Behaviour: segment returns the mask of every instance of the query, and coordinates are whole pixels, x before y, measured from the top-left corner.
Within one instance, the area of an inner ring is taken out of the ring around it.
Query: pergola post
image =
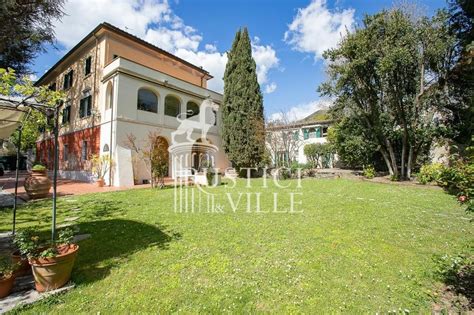
[[[17,153],[16,151],[16,164],[15,183],[14,194],[13,215],[13,224],[12,235],[15,235],[16,227],[16,219],[17,203],[17,199],[18,183],[19,177],[20,157],[21,144],[22,134],[22,125],[18,130]]]
[[[58,141],[59,125],[58,127],[59,119],[59,107],[57,104],[54,109],[54,125],[53,129],[54,135],[54,152],[53,175],[53,194],[52,217],[52,221],[51,238],[54,243],[56,236],[56,212],[57,190],[57,174],[59,159],[59,154],[58,149],[59,145]]]

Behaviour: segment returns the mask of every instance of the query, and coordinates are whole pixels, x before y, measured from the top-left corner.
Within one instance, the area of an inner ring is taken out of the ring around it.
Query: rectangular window
[[[68,156],[69,152],[68,146],[66,143],[63,147],[63,161],[67,161],[68,160]]]
[[[84,74],[87,75],[91,73],[91,71],[92,57],[90,56],[85,59],[84,70]]]
[[[214,111],[213,109],[214,119],[214,126],[217,126],[217,122],[218,116],[217,115],[217,111]]]
[[[55,82],[51,84],[50,83],[49,90],[54,91],[56,91],[56,82]]]
[[[71,70],[66,74],[64,76],[63,89],[66,90],[70,88],[72,86],[73,82],[73,70]]]
[[[62,124],[65,124],[70,123],[71,108],[71,104],[70,101],[67,101],[65,104],[65,106],[62,111]]]
[[[91,115],[92,105],[92,96],[90,95],[81,99],[80,102],[79,114],[80,118],[88,117]]]
[[[81,152],[81,160],[83,161],[87,161],[88,157],[88,142],[86,141],[82,141]]]
[[[327,136],[328,131],[328,127],[323,127],[322,130],[322,136],[325,137]]]

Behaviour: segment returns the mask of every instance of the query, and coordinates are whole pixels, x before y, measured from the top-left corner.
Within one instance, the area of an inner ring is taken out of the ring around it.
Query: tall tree
[[[449,6],[450,20],[450,29],[456,37],[457,41],[455,48],[455,52],[459,57],[458,61],[455,67],[450,71],[448,81],[453,101],[447,105],[448,114],[446,120],[450,127],[448,137],[454,141],[454,142],[461,151],[466,147],[472,146],[472,136],[474,133],[474,2],[466,0],[450,0]]]
[[[54,34],[53,21],[62,17],[64,0],[37,0],[29,1],[7,0],[2,0],[0,3],[0,20],[2,25],[0,28],[0,68],[14,68],[19,75],[28,73],[28,65],[37,54],[43,50],[45,43],[53,43],[54,39]]]
[[[223,139],[223,147],[233,165],[238,169],[245,167],[259,167],[265,155],[265,134],[263,108],[263,99],[257,79],[256,64],[252,57],[250,37],[246,28],[237,32],[231,50],[228,54],[228,60],[224,76],[224,99],[221,131]]]
[[[447,26],[447,13],[440,10],[433,18],[414,18],[402,10],[395,9],[390,11],[383,11],[372,16],[365,17],[361,28],[343,38],[339,46],[326,52],[324,56],[330,61],[328,69],[330,80],[319,87],[322,94],[337,97],[336,106],[341,107],[346,115],[353,116],[359,120],[377,146],[391,175],[396,178],[410,178],[412,167],[422,149],[431,144],[437,131],[436,116],[441,112],[449,97],[446,84],[448,72],[453,66],[455,59],[453,52],[454,40]]]

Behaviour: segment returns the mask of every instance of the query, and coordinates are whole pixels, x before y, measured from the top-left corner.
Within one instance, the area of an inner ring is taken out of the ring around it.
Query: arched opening
[[[138,90],[137,103],[137,109],[139,110],[157,113],[158,109],[158,98],[156,94],[154,92],[150,90],[145,88],[142,88]]]
[[[113,105],[113,85],[110,81],[107,85],[106,94],[106,109],[111,109]]]
[[[180,100],[176,97],[171,95],[167,95],[165,99],[165,115],[168,116],[177,117],[180,113],[180,108],[181,104]]]
[[[209,139],[205,139],[199,138],[201,139],[196,140],[195,144],[193,145],[191,153],[192,163],[192,168],[198,172],[202,171],[203,168],[213,167],[214,165],[214,160],[210,154],[205,150],[202,149],[201,143],[210,144],[212,144]]]
[[[188,101],[190,102],[187,102],[186,109],[187,118],[188,118],[199,115],[199,110],[200,112],[199,106],[198,104],[192,101]]]

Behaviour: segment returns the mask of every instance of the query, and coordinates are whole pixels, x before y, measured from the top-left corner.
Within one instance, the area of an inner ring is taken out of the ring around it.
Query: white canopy
[[[15,97],[0,96],[0,139],[5,139],[11,136],[11,134],[21,125],[24,116],[26,112],[26,107],[22,104],[23,102],[21,98]]]

